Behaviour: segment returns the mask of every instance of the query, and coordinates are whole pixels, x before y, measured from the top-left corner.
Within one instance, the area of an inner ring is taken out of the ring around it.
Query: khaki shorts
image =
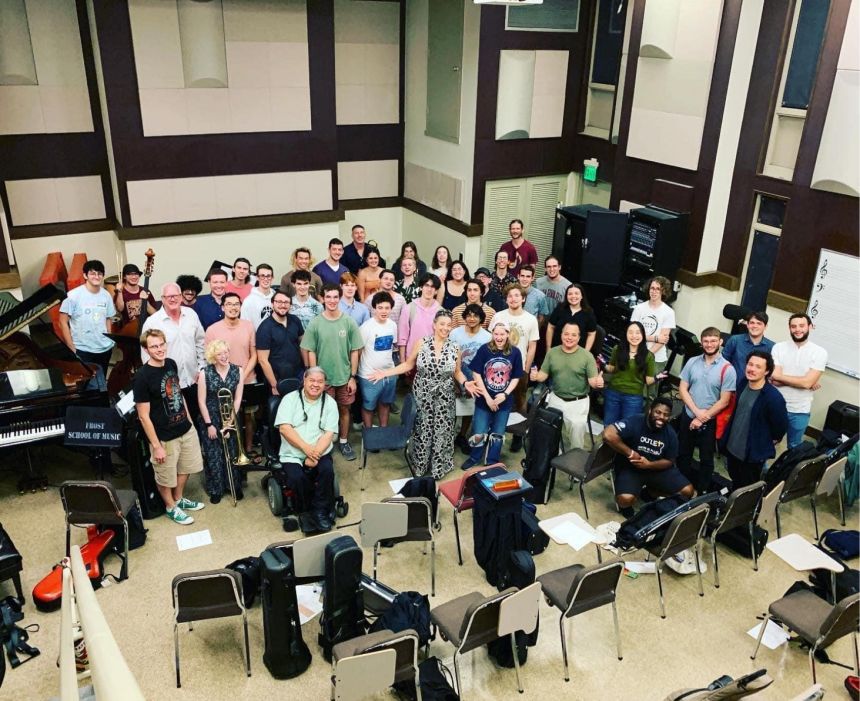
[[[326,392],[335,399],[337,406],[348,406],[354,403],[356,396],[356,392],[349,389],[349,383],[337,387],[331,386],[327,387]]]
[[[171,489],[177,486],[177,475],[182,474],[191,474],[203,471],[202,455],[197,432],[193,427],[183,435],[175,439],[163,442],[167,455],[164,463],[152,462],[156,484]]]

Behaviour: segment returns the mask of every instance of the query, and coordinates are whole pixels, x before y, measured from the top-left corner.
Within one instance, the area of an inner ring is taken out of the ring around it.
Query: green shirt
[[[279,405],[275,420],[276,427],[286,423],[293,427],[306,443],[314,445],[325,432],[336,434],[338,430],[338,412],[336,403],[331,396],[312,401],[302,396],[303,389],[289,393],[283,398]],[[282,436],[279,456],[280,462],[294,462],[303,463],[306,456],[301,450],[293,446]],[[331,443],[325,453],[332,451]]]
[[[590,390],[588,379],[597,376],[597,366],[593,355],[579,345],[573,353],[566,353],[561,346],[556,346],[547,353],[540,371],[546,373],[552,378],[552,388],[554,393],[561,398],[566,399],[587,394]]]
[[[301,348],[316,354],[317,363],[326,373],[328,384],[333,387],[339,387],[347,384],[351,376],[350,351],[363,349],[364,344],[358,326],[354,320],[342,311],[337,320],[329,320],[322,314],[314,318],[308,326],[301,342]]]
[[[655,360],[652,352],[647,353],[645,378],[639,372],[633,358],[629,359],[627,366],[623,371],[618,368],[618,347],[613,348],[609,364],[615,368],[607,387],[621,393],[633,395],[643,395],[646,377],[655,377]]]

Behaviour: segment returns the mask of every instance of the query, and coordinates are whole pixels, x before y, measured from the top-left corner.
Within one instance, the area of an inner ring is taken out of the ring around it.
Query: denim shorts
[[[361,394],[362,408],[367,411],[372,411],[377,407],[378,403],[387,404],[393,404],[396,394],[396,376],[385,378],[375,383],[373,381],[360,377],[358,378]]]

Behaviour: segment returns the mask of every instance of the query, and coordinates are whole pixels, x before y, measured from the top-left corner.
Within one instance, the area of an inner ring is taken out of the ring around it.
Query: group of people
[[[683,404],[677,433],[668,423],[673,402],[660,396],[653,400],[647,414],[641,411],[642,392],[654,379],[654,353],[640,351],[644,338],[665,338],[665,328],[658,325],[655,335],[644,332],[641,323],[632,320],[627,330],[627,342],[619,344],[606,370],[617,372],[622,357],[627,356],[624,385],[631,376],[638,382],[626,396],[636,396],[636,407],[622,399],[621,407],[613,406],[609,390],[605,395],[606,406],[604,440],[619,454],[616,459],[616,502],[623,516],[632,516],[634,503],[646,486],[653,494],[681,493],[686,496],[711,491],[716,450],[723,454],[733,489],[751,485],[762,477],[766,462],[776,456],[776,446],[787,436],[788,449],[800,445],[809,422],[812,400],[827,362],[827,351],[809,340],[813,322],[805,313],[794,313],[788,319],[790,339],[776,344],[765,336],[769,316],[760,310],[747,315],[745,332],[731,336],[723,346],[720,330],[707,326],[700,334],[702,354],[687,360],[680,374],[679,394]],[[698,448],[698,461],[692,458]]]
[[[671,292],[670,281],[658,276],[648,283],[649,299],[634,309],[629,326],[604,368],[595,362],[597,323],[582,286],[562,278],[560,261],[552,255],[544,260],[545,275],[535,280],[536,249],[524,237],[521,220],[510,222],[510,238],[495,255],[494,269],[478,268],[474,275],[442,245],[436,249],[429,267],[420,259],[415,242],[406,242],[391,269],[359,224],[352,227],[350,244],[331,238],[326,259],[315,265],[310,249],[299,247],[276,289],[273,266],[261,262],[254,269],[246,258],[236,258],[231,269],[213,268],[206,277],[207,294],[200,279],[188,274],[162,286],[158,303],[140,287],[141,270],[129,263],[112,296],[104,288],[104,265],[94,260],[84,265],[86,284],[71,291],[60,309],[64,340],[81,359],[97,365],[106,377],[113,343],[105,334],[115,316],[131,322],[145,308],[149,312],[141,330],[142,364],[134,379],[135,403],[150,446],[158,487],[171,519],[182,525],[194,521],[188,513],[204,506],[182,496],[188,475],[202,470],[208,498],[216,504],[228,490],[230,468],[222,444],[223,422],[219,396],[229,392],[239,416],[244,399],[245,431],[230,431],[229,442],[242,441],[251,461],[262,460],[254,450],[253,417],[270,396],[279,396],[286,380],[299,381],[300,389],[281,402],[274,421],[282,437],[280,457],[292,487],[311,501],[333,491],[332,451],[336,448],[345,460],[356,459],[349,438],[351,424],[386,426],[396,404],[396,376],[405,376],[414,397],[416,421],[408,453],[412,473],[440,478],[453,469],[456,446],[469,455],[462,468],[498,461],[510,412],[526,413],[528,382],[551,384],[546,403],[563,412],[563,448],[583,447],[588,424],[591,390],[604,390],[606,440],[628,451],[624,461],[650,484],[661,470],[647,463],[657,443],[642,431],[668,431],[665,400],[655,399],[644,415],[645,397],[652,396],[667,361],[666,344],[676,321],[666,300]],[[791,442],[805,430],[802,418],[825,362],[795,314],[791,319],[794,348],[776,349],[763,336],[767,315],[752,314],[745,339],[731,338],[720,356],[719,332],[708,328],[702,334],[704,355],[686,363],[679,388],[686,407],[676,448],[667,437],[658,453],[701,491],[713,470],[714,420],[737,389],[737,408],[725,437],[732,475],[740,482],[769,456],[765,442],[778,440],[788,424]],[[617,495],[620,507],[628,508],[639,493],[632,486]],[[700,450],[698,474],[693,479],[690,457],[695,446]],[[678,491],[679,479],[653,485]],[[776,414],[789,400],[788,419]],[[330,527],[330,520],[320,511],[318,523]],[[799,372],[805,364],[817,372]]]

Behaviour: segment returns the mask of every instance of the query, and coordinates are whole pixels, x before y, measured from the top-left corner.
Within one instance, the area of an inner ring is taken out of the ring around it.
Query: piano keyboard
[[[64,420],[60,419],[49,419],[49,420],[29,422],[21,422],[13,424],[0,430],[0,447],[5,447],[41,441],[54,437],[63,436],[65,432]]]

